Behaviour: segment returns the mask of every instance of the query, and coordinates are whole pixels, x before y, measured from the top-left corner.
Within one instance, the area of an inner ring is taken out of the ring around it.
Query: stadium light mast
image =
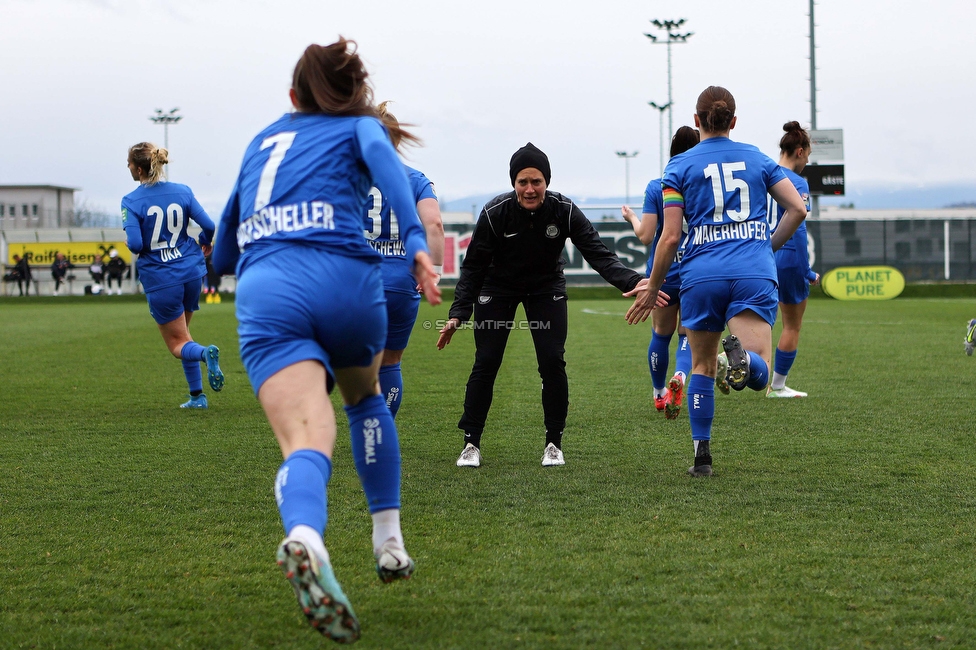
[[[156,124],[162,124],[164,128],[164,148],[168,149],[168,126],[179,122],[183,116],[177,114],[180,108],[173,108],[168,113],[164,113],[161,109],[155,109],[156,115],[148,118],[151,121]],[[166,168],[168,173],[168,165],[167,163]]]
[[[663,117],[664,111],[669,109],[671,105],[671,102],[661,105],[649,100],[648,104],[659,111],[659,135],[660,151],[659,155],[660,159],[660,165],[661,175],[663,178],[663,171],[665,167],[664,150],[663,121]]]
[[[816,87],[815,39],[814,0],[809,0],[809,35],[810,57],[810,95],[811,117],[811,130],[817,130]],[[811,198],[811,216],[815,219],[819,218],[819,196],[813,195]]]
[[[668,92],[668,113],[669,117],[668,128],[668,133],[673,134],[673,116],[671,47],[672,43],[686,43],[688,38],[694,34],[693,32],[679,33],[677,31],[687,20],[682,18],[677,20],[665,20],[663,21],[656,19],[650,21],[654,26],[665,31],[667,37],[666,40],[659,40],[657,35],[646,33],[644,35],[649,38],[652,44],[663,44],[667,46]]]
[[[617,156],[624,159],[625,163],[625,204],[629,205],[630,201],[629,186],[629,160],[632,158],[637,156],[639,152],[635,151],[631,153],[624,151],[616,151]]]

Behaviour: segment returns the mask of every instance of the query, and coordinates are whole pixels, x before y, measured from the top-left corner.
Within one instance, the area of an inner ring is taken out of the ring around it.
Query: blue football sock
[[[184,372],[191,394],[195,391],[202,392],[202,374],[199,360],[190,360],[184,359],[181,361]]]
[[[777,348],[775,355],[774,369],[775,373],[785,376],[788,375],[797,355],[797,351],[785,352]]]
[[[688,383],[687,396],[688,411],[693,440],[710,440],[711,431],[715,408],[714,391],[714,377],[698,374],[692,374]]]
[[[680,372],[684,374],[686,379],[691,376],[692,360],[691,351],[687,336],[679,335],[678,342],[678,346],[676,354],[676,372]]]
[[[648,350],[648,360],[653,387],[663,391],[666,385],[669,360],[669,346],[672,335],[662,336],[652,331],[652,335]]]
[[[371,513],[392,508],[400,508],[400,494],[401,460],[397,432],[393,417],[382,396],[374,395],[363,399],[358,405],[345,407],[349,422],[353,458]]]
[[[307,525],[323,535],[327,521],[327,502],[326,491],[332,468],[331,460],[320,451],[309,449],[299,449],[288,456],[277,473],[274,488],[275,496],[286,535],[297,525]]]
[[[753,390],[760,391],[765,389],[769,380],[769,369],[766,363],[757,353],[750,351],[746,351],[750,358],[750,374],[746,385]]]
[[[400,363],[381,366],[379,370],[379,378],[381,393],[391,414],[395,418],[401,403],[403,386],[401,367]]]
[[[181,358],[185,360],[191,360],[199,362],[203,360],[206,348],[203,346],[193,341],[188,341],[182,348],[180,354]]]

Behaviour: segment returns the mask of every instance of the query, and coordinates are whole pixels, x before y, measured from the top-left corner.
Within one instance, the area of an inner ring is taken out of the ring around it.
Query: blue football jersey
[[[412,263],[407,261],[404,243],[400,236],[400,223],[387,198],[383,196],[378,188],[372,187],[365,208],[363,227],[365,236],[370,246],[383,256],[383,276],[385,289],[407,293],[416,293],[416,283],[411,272]],[[404,165],[412,194],[416,203],[428,198],[437,199],[432,183],[422,172]]]
[[[161,181],[153,185],[141,185],[122,199],[122,221],[127,233],[127,243],[132,251],[139,255],[136,266],[145,291],[150,292],[206,276],[206,263],[200,247],[186,232],[191,219],[203,229],[201,241],[208,244],[214,235],[214,224],[186,185]]]
[[[645,190],[642,214],[657,214],[658,216],[654,238],[649,247],[649,257],[647,262],[645,275],[649,277],[651,273],[657,246],[663,231],[664,219],[664,212],[662,186],[662,179],[658,178],[649,182]],[[676,254],[675,259],[672,263],[667,275],[673,277],[679,270],[679,264],[683,251],[685,240],[687,236],[687,222],[682,220],[682,234]]]
[[[363,152],[384,149],[376,159],[396,158],[384,129],[376,118],[295,112],[286,114],[257,135],[246,150],[237,182],[222,216],[214,260],[217,267],[224,270],[237,255],[228,249],[226,227],[234,230],[239,251],[238,276],[250,261],[273,253],[276,245],[295,244],[318,248],[346,256],[380,261],[380,257],[367,243],[363,235],[363,210],[373,179]],[[426,250],[425,239],[414,207],[412,214],[400,215],[400,230],[408,251]],[[405,181],[405,173],[398,161],[399,169],[373,168],[373,174],[390,172],[391,182]]]
[[[811,209],[811,202],[808,182],[803,177],[789,169],[783,167],[783,171],[798,191],[808,213]],[[793,236],[779,250],[789,250],[806,253],[807,249],[807,227],[804,219]],[[776,204],[775,200],[770,195],[769,223],[771,233],[775,232],[780,220],[785,212],[784,208]]]
[[[682,287],[709,280],[756,278],[776,280],[776,268],[770,240],[766,198],[769,188],[786,177],[781,166],[751,145],[734,142],[724,137],[704,139],[695,147],[671,159],[665,170],[663,186],[679,193],[688,225],[688,233],[681,260],[681,277]],[[671,194],[665,189],[665,206],[671,206]]]

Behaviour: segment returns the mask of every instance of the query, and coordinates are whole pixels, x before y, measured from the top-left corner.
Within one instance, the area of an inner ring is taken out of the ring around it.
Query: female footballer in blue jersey
[[[670,340],[678,327],[680,278],[679,265],[682,241],[661,290],[670,297],[666,307],[658,307],[652,314],[652,334],[648,350],[648,362],[652,380],[654,404],[656,409],[664,412],[667,419],[676,419],[679,415],[684,393],[684,387],[691,369],[691,353],[684,327],[679,329],[678,345],[675,374],[667,381]],[[651,274],[656,246],[663,227],[663,199],[661,179],[657,178],[649,182],[645,190],[642,214],[640,220],[628,206],[622,206],[623,217],[631,224],[642,243],[649,246],[649,255],[646,272],[647,278]],[[670,148],[670,158],[680,154],[696,145],[700,139],[697,130],[683,125],[673,136]]]
[[[806,392],[797,391],[786,386],[786,379],[796,357],[801,326],[811,285],[819,282],[820,276],[811,269],[809,260],[807,230],[805,222],[800,224],[793,236],[775,253],[778,280],[779,308],[784,325],[776,348],[773,377],[766,397],[775,398],[800,398],[808,396]],[[796,120],[783,125],[785,133],[780,142],[780,165],[800,195],[809,211],[809,184],[800,174],[807,164],[811,150],[811,142],[808,134]],[[775,233],[784,209],[773,201],[769,211],[770,230]]]
[[[688,233],[681,261],[681,316],[691,344],[693,368],[688,387],[689,415],[695,451],[694,465],[688,470],[692,476],[709,476],[712,472],[710,441],[713,417],[718,345],[721,340],[727,356],[726,381],[737,391],[748,386],[756,391],[767,388],[771,347],[771,329],[777,309],[776,272],[773,252],[786,242],[806,216],[804,203],[780,166],[753,146],[730,141],[729,134],[736,122],[734,97],[725,88],[709,86],[697,100],[695,122],[701,132],[701,143],[669,161],[663,179],[664,225],[650,278],[643,281],[649,293],[638,297],[626,315],[630,323],[646,320],[669,270],[680,241],[682,218],[687,219]],[[770,193],[785,211],[776,233],[770,236],[766,215],[766,194]],[[732,335],[721,339],[726,324]]]
[[[188,328],[193,312],[199,309],[198,301],[206,269],[204,254],[210,252],[215,225],[186,185],[163,181],[164,166],[168,161],[168,151],[145,141],[129,148],[127,164],[133,179],[140,182],[140,187],[122,198],[122,217],[127,247],[138,256],[136,266],[147,297],[150,311],[170,352],[182,361],[191,396],[180,408],[207,409],[209,404],[202,388],[201,360],[207,363],[209,385],[215,391],[220,391],[224,383],[224,376],[219,366],[219,350],[215,345],[203,346],[193,341]],[[202,228],[198,245],[186,232],[191,219]]]
[[[411,265],[406,258],[396,213],[391,208],[390,203],[375,186],[370,192],[364,224],[365,235],[371,246],[383,256],[382,271],[388,321],[387,339],[379,372],[380,389],[388,407],[395,418],[402,402],[403,382],[400,363],[418,314],[420,299],[417,283],[411,272]],[[443,269],[444,231],[437,198],[432,183],[421,171],[405,166],[420,221],[424,227],[431,257],[438,280]],[[399,151],[402,140],[397,134],[401,131],[398,120],[387,108],[389,102],[384,102],[376,107],[380,117],[390,133],[394,148]]]
[[[221,219],[212,262],[216,272],[238,276],[236,307],[242,361],[285,458],[276,478],[274,491],[286,535],[276,555],[311,625],[338,642],[354,642],[360,635],[359,623],[332,570],[323,539],[327,518],[326,488],[331,474],[337,421],[328,395],[329,368],[341,391],[349,421],[353,456],[373,519],[373,547],[378,575],[385,582],[409,577],[415,565],[405,550],[400,525],[400,456],[395,422],[379,391],[378,373],[388,330],[380,257],[363,236],[363,211],[371,187],[378,187],[397,214],[400,238],[415,277],[431,304],[440,303],[440,293],[406,174],[373,105],[368,75],[352,41],[341,38],[330,46],[309,45],[295,67],[290,95],[295,112],[286,114],[259,133],[247,148],[236,184]],[[391,135],[415,141],[411,134],[393,127]]]

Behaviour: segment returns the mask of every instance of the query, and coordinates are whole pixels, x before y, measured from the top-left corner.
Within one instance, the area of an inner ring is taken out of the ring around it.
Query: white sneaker
[[[399,579],[409,579],[415,568],[415,563],[406,552],[403,546],[391,537],[374,554],[376,561],[376,568],[379,578],[385,583],[389,583]]]
[[[797,391],[788,387],[784,386],[784,388],[775,390],[770,387],[767,391],[767,398],[801,398],[809,396],[806,392]]]
[[[565,464],[563,452],[552,443],[549,443],[545,449],[542,458],[542,467],[555,466],[560,466]]]
[[[479,448],[468,442],[464,449],[456,462],[457,467],[479,467],[481,463],[481,457]]]

